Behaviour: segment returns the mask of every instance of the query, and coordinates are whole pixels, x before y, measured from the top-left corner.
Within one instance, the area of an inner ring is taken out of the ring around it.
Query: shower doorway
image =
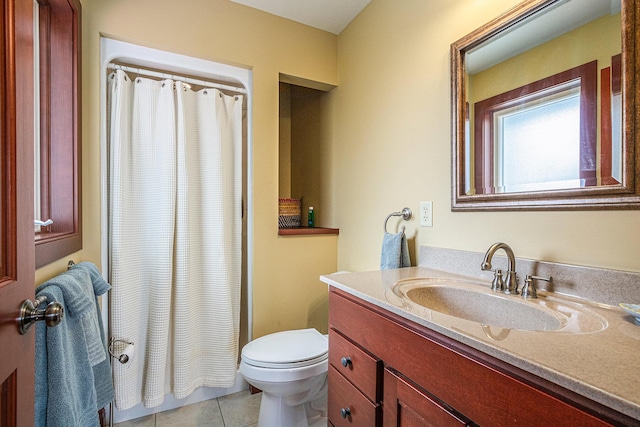
[[[108,126],[107,113],[109,109],[107,103],[108,77],[114,68],[120,68],[120,75],[125,71],[132,80],[141,77],[143,73],[159,80],[169,79],[186,82],[186,86],[195,85],[222,87],[219,94],[222,99],[225,89],[236,87],[242,95],[236,98],[243,98],[242,127],[242,211],[241,287],[238,349],[249,341],[251,320],[251,280],[250,273],[251,253],[249,233],[252,221],[251,190],[247,183],[252,182],[247,165],[251,164],[251,74],[249,70],[139,46],[110,39],[101,38],[101,91],[102,97],[101,140],[102,194],[102,255],[103,274],[108,280],[113,272],[109,272],[111,250],[109,246],[110,236],[108,210],[108,177],[109,165]],[[241,375],[237,372],[235,384],[229,387],[201,387],[182,399],[178,399],[172,394],[165,394],[161,404],[147,408],[141,403],[124,410],[119,410],[113,405],[112,418],[114,422],[120,422],[233,393],[248,388]],[[103,317],[105,324],[109,324],[110,307],[108,298],[103,298]],[[107,340],[113,336],[110,326],[107,330]],[[118,364],[117,359],[112,359],[112,364]],[[123,367],[116,365],[116,370]]]

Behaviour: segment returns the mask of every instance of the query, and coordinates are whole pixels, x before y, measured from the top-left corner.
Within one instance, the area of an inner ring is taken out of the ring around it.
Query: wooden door
[[[0,427],[11,426],[34,426],[34,332],[20,335],[17,325],[18,310],[23,300],[34,298],[34,268],[33,157],[34,112],[33,91],[33,0],[3,0],[0,12],[0,62],[0,280]]]

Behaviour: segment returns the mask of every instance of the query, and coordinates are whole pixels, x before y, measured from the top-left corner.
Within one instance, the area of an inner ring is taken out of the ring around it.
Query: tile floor
[[[219,398],[193,404],[172,410],[155,414],[116,424],[117,427],[196,427],[202,426],[213,427],[257,427],[261,393],[251,395],[248,390]]]

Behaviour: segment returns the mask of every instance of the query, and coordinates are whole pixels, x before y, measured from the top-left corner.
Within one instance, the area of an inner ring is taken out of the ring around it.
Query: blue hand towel
[[[98,363],[92,365],[94,373],[94,381],[96,392],[96,404],[98,409],[102,408],[109,404],[114,398],[114,393],[111,366],[108,351],[108,347],[106,342],[100,307],[97,297],[103,295],[112,288],[102,277],[95,264],[88,262],[81,262],[71,268],[70,273],[75,275],[77,271],[89,273],[91,281],[92,289],[85,286],[82,288],[94,298],[96,313],[96,318],[98,326],[98,331],[93,329],[94,333],[99,331],[100,345],[102,351],[96,348],[96,341],[93,341],[93,348],[97,353],[92,353],[93,356],[104,354],[104,358],[99,357]],[[98,336],[96,333],[94,339]]]
[[[406,237],[404,232],[400,232],[395,234],[385,233],[383,240],[380,266],[381,270],[399,268],[410,267],[411,265]]]
[[[99,426],[98,410],[110,402],[113,397],[113,388],[109,363],[97,301],[97,296],[107,291],[110,287],[100,276],[94,265],[87,263],[81,264],[39,286],[36,290],[36,296],[46,295],[49,302],[58,301],[63,305],[65,312],[62,322],[57,327],[47,328],[41,321],[36,326],[36,355],[35,426]]]

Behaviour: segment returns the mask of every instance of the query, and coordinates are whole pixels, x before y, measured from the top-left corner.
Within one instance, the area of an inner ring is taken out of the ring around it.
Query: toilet
[[[326,426],[328,354],[328,338],[314,329],[303,329],[275,333],[261,337],[246,344],[242,349],[240,371],[248,383],[262,391],[258,427],[305,427]]]

